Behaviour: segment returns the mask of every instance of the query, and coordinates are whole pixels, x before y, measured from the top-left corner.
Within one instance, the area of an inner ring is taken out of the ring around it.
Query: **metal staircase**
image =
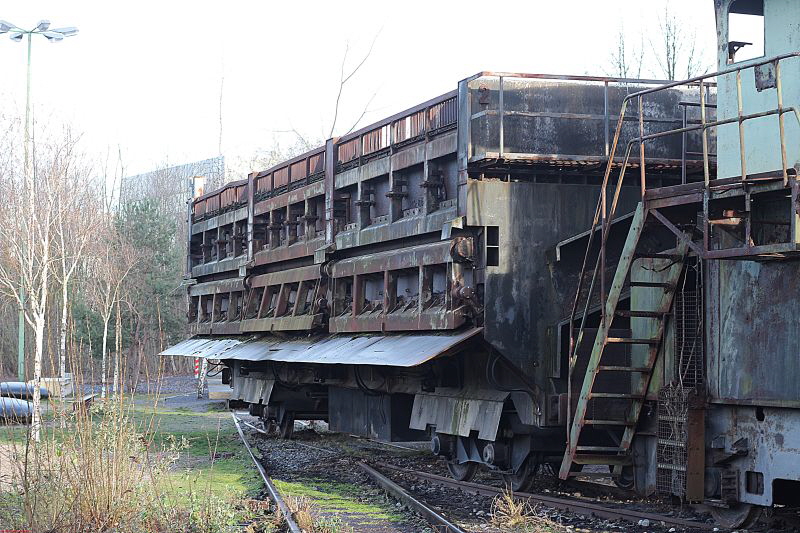
[[[569,477],[573,464],[625,465],[630,463],[629,451],[639,416],[664,336],[666,318],[672,307],[676,287],[682,272],[688,246],[681,241],[673,253],[653,253],[641,251],[641,239],[648,213],[641,202],[635,213],[605,304],[603,319],[596,335],[572,422],[567,450],[563,458],[560,473],[561,478]],[[653,290],[652,305],[645,309],[616,310],[625,285]],[[613,446],[586,444],[581,443],[582,429],[586,426],[613,429],[624,429],[618,443]],[[647,336],[610,337],[615,315],[633,320],[651,322],[651,327],[636,328],[650,332]],[[603,363],[611,345],[645,346],[645,357],[632,358],[630,365]],[[649,258],[660,265],[653,271],[650,279],[628,281],[634,261],[639,258]],[[630,376],[630,392],[605,391],[597,379],[598,375],[610,372],[619,383],[621,376]],[[611,408],[601,409],[604,413],[603,418],[593,418],[590,408],[590,402],[596,403],[611,400],[616,402]]]
[[[629,94],[623,101],[610,150],[570,316],[567,441],[559,476],[566,480],[575,464],[612,464],[618,476],[623,466],[631,464],[630,449],[665,334],[665,325],[687,254],[691,251],[700,260],[736,259],[765,260],[800,256],[800,213],[793,207],[800,204],[800,179],[788,160],[784,118],[788,113],[800,126],[800,109],[783,105],[780,63],[800,57],[799,51],[744,64],[735,64],[721,71]],[[645,154],[646,143],[668,136],[682,136],[684,140],[683,168],[686,160],[686,134],[699,134],[702,147],[702,181],[685,183],[672,187],[648,190],[647,173],[651,165]],[[683,102],[699,109],[699,117],[672,130],[645,131],[645,99],[653,93],[684,85],[696,85],[699,102]],[[638,155],[640,199],[611,283],[606,292],[606,265],[608,240],[627,170],[633,167]],[[769,118],[778,126],[776,134],[780,141],[780,162],[775,172],[756,175],[748,174],[744,123]],[[785,219],[775,223],[790,228],[783,242],[753,242],[755,220],[749,212],[753,195],[775,190],[788,199]],[[714,177],[716,157],[710,151],[709,131],[727,125],[738,127],[741,176],[719,180]],[[775,69],[770,88],[774,89],[775,107],[747,113],[743,106],[742,71],[769,68]],[[573,402],[573,377],[584,332],[588,329],[590,309],[598,303],[595,294],[599,293],[600,323],[584,374],[577,402]],[[736,115],[711,119],[706,112],[715,106],[707,101],[710,89],[723,77],[734,90],[738,104]],[[677,239],[677,246],[665,253],[668,246],[644,251],[645,224],[654,223]],[[649,290],[646,309],[617,310],[625,286]],[[727,248],[711,241],[715,224],[721,230],[743,226],[741,243]],[[646,280],[629,280],[636,258],[646,258],[660,263]],[[638,137],[619,141],[625,125],[627,109],[638,106]],[[622,338],[612,327],[615,317],[626,317],[638,332]],[[612,353],[627,345],[635,356],[629,364],[620,364]],[[630,377],[630,387],[624,379],[602,379],[606,375]],[[605,385],[616,380],[617,386],[613,391],[602,390]],[[692,232],[702,233],[702,241],[694,242]],[[615,183],[610,179],[612,172],[619,172]],[[626,383],[626,392],[620,392],[619,383]],[[600,237],[599,248],[594,241],[596,232]],[[587,427],[607,431],[583,431]],[[586,274],[591,282],[585,288]],[[742,213],[736,206],[745,205]]]

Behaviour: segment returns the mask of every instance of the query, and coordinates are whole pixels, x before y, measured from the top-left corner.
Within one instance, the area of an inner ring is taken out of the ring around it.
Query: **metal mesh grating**
[[[675,334],[676,382],[686,388],[701,386],[704,382],[704,364],[702,290],[701,270],[698,263],[687,265],[686,273],[681,284],[678,289],[674,306],[675,328]]]
[[[673,385],[667,385],[659,391],[658,414],[658,425],[656,457],[657,464],[656,475],[656,488],[658,493],[664,495],[676,495],[681,496],[685,493],[686,481],[687,449],[687,421],[689,398],[694,389]]]

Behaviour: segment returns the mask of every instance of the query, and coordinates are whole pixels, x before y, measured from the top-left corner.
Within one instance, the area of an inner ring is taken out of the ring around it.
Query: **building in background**
[[[164,212],[174,211],[178,223],[177,242],[185,243],[187,227],[186,220],[187,202],[200,191],[195,191],[195,187],[203,186],[207,191],[221,186],[225,181],[225,164],[224,155],[212,158],[158,169],[148,172],[123,178],[121,185],[120,204],[148,199],[154,199],[159,203]],[[205,180],[195,180],[201,176]]]

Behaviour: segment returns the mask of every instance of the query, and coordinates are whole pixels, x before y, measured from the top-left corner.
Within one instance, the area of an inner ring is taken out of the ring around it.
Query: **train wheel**
[[[290,412],[285,412],[282,420],[279,425],[279,434],[281,438],[286,439],[291,439],[293,434],[294,426],[294,414]]]
[[[762,512],[762,507],[750,504],[739,503],[727,508],[713,507],[709,508],[710,512],[718,526],[726,528],[747,528],[753,526],[758,520]]]
[[[272,435],[279,432],[279,427],[277,423],[276,423],[274,419],[263,420],[263,423],[265,432],[269,435]]]
[[[503,478],[506,485],[512,492],[526,492],[530,489],[534,479],[534,475],[538,467],[538,463],[529,456],[523,463],[518,471],[513,474],[504,474]]]
[[[452,478],[458,481],[468,481],[472,480],[477,470],[477,463],[471,462],[460,464],[453,461],[448,461],[447,468]]]

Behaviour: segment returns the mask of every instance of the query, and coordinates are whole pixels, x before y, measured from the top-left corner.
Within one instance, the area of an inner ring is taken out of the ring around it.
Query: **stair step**
[[[630,287],[658,288],[662,288],[666,290],[674,290],[675,286],[673,283],[665,282],[639,281],[631,281],[629,284]]]
[[[583,472],[578,471],[574,472],[569,472],[567,477],[597,478],[611,478],[612,476],[610,472]]]
[[[617,420],[611,420],[591,419],[587,419],[583,421],[585,425],[606,426],[633,426],[634,424],[627,421]]]
[[[621,317],[638,318],[655,318],[660,319],[664,317],[667,313],[663,312],[651,311],[629,310],[617,310],[615,313],[616,315]]]
[[[655,253],[635,253],[633,257],[637,258],[662,259],[674,261],[683,261],[683,256],[675,254]]]
[[[629,399],[636,400],[643,399],[644,395],[639,394],[621,393],[595,392],[590,392],[589,395],[592,398],[610,398]]]
[[[632,460],[630,456],[609,455],[599,454],[577,454],[573,456],[572,462],[577,464],[602,465],[627,465],[632,463]]]
[[[598,367],[598,371],[617,371],[635,373],[648,373],[652,370],[648,367],[641,367],[619,366],[614,366],[604,365]]]
[[[619,453],[623,453],[626,451],[616,446],[577,446],[576,449],[577,452],[598,452]]]
[[[612,337],[608,337],[606,341],[608,343],[631,344],[645,344],[654,345],[659,343],[661,339],[645,338],[628,338]]]

